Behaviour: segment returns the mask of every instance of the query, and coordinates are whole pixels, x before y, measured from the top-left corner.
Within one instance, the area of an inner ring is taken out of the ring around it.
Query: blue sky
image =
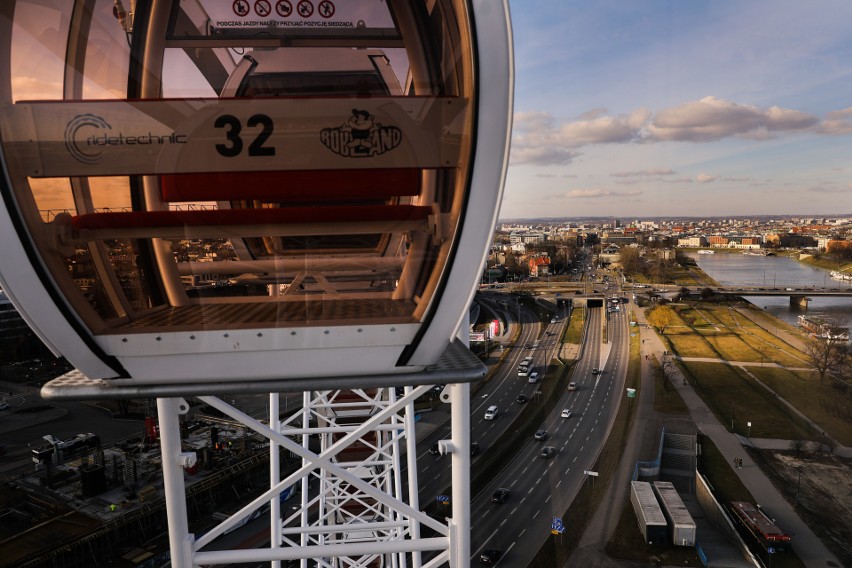
[[[648,0],[579,2],[574,0],[510,0],[515,44],[516,83],[511,162],[500,218],[610,216],[628,219],[655,216],[694,216],[780,214],[825,215],[852,214],[852,3],[842,0],[789,1],[785,0]]]

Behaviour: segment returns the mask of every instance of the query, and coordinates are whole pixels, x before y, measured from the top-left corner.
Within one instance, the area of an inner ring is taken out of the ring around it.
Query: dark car
[[[430,454],[434,455],[438,455],[440,452],[438,443],[435,443],[430,447],[429,452]]]
[[[549,459],[555,456],[556,452],[556,448],[552,446],[545,446],[542,450],[540,454],[541,458]]]
[[[536,440],[543,441],[547,439],[548,437],[548,433],[545,429],[541,429],[537,431],[536,431],[534,435],[534,439]]]
[[[528,397],[526,395],[522,394],[521,394],[516,398],[516,402],[521,403],[521,404],[526,402],[528,401]]]
[[[497,549],[487,549],[483,550],[480,556],[480,563],[486,565],[495,565],[503,553]]]
[[[472,456],[476,455],[480,453],[480,447],[478,443],[479,442],[472,442],[470,445],[470,455]]]
[[[524,346],[525,349],[531,349],[532,347],[533,346],[529,343],[526,343]]]
[[[495,503],[504,503],[510,495],[511,491],[506,488],[498,488],[491,497],[491,501]]]

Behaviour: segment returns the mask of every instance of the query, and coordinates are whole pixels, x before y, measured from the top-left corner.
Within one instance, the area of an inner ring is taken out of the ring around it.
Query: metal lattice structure
[[[460,398],[462,410],[453,407],[454,424],[464,424],[443,447],[452,455],[454,520],[439,521],[420,510],[417,494],[416,442],[414,434],[414,399],[428,391],[430,386],[406,387],[399,398],[393,388],[304,392],[303,408],[275,424],[266,425],[216,397],[200,397],[202,401],[270,440],[270,488],[210,531],[197,539],[188,533],[182,468],[192,463],[195,456],[180,452],[180,441],[174,436],[179,414],[189,408],[181,399],[158,399],[166,490],[174,566],[210,565],[236,562],[300,560],[305,567],[310,559],[322,568],[347,568],[385,566],[439,566],[451,559],[469,558],[469,539],[456,529],[460,518],[469,518],[469,493],[463,479],[469,478],[467,411],[468,384],[456,384],[447,386],[442,396],[455,403]],[[205,551],[206,546],[265,505],[270,504],[270,547],[249,550]],[[303,465],[290,475],[280,479],[279,447],[300,458]],[[299,504],[281,508],[281,494],[299,486]],[[272,416],[279,412],[278,393],[270,394]],[[436,533],[436,537],[422,538],[424,530]],[[318,437],[319,450],[311,450]],[[424,563],[423,553],[429,553],[430,559]],[[183,553],[175,558],[175,547]]]

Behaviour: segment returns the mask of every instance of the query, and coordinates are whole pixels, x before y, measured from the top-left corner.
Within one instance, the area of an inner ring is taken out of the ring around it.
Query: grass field
[[[702,336],[691,331],[680,328],[665,335],[671,347],[672,352],[682,357],[719,357],[719,355]]]
[[[740,409],[740,421],[735,420],[735,428],[741,434],[747,434],[746,420],[753,421],[752,435],[756,437],[815,440],[819,434],[785,404],[748,376],[750,372],[842,444],[852,446],[852,400],[849,395],[828,386],[820,387],[806,368],[810,367],[807,355],[771,332],[772,327],[801,336],[798,330],[771,318],[747,305],[737,304],[693,303],[672,306],[679,318],[665,331],[664,337],[674,353],[684,358],[711,358],[734,362],[757,363],[774,363],[780,367],[748,366],[746,371],[720,363],[683,362],[684,366],[697,379],[696,388],[723,424],[730,424],[732,410]],[[748,317],[740,310],[749,310]],[[750,416],[741,416],[748,409]]]
[[[568,325],[563,339],[565,343],[581,344],[582,340],[582,336],[585,322],[585,307],[577,307],[572,310],[569,326]]]
[[[736,368],[721,363],[681,362],[691,377],[691,382],[721,423],[730,426],[733,417],[734,431],[742,435],[750,435],[756,438],[769,438],[813,440],[818,434],[803,420],[779,401],[769,392]],[[753,424],[749,431],[747,425],[749,421]]]
[[[782,369],[762,368],[753,367],[748,370],[787,401],[795,401],[795,407],[828,432],[843,445],[852,446],[852,405],[847,397],[830,386],[819,386],[816,380],[807,373],[796,373]]]
[[[652,363],[654,371],[655,383],[654,410],[667,414],[680,415],[689,415],[688,409],[676,388],[666,376],[661,366],[655,358]]]

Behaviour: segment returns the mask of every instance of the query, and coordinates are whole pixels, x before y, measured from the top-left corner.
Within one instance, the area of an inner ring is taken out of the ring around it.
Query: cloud
[[[559,123],[553,116],[545,112],[518,112],[514,116],[511,163],[518,164],[556,165],[569,163],[580,154],[576,150],[583,146],[598,144],[627,143],[637,139],[641,134],[641,129],[651,115],[646,109],[635,110],[629,114],[615,117],[605,115],[606,109],[594,109],[585,113],[577,120]]]
[[[563,165],[571,163],[578,153],[570,150],[550,145],[542,145],[525,147],[520,144],[513,143],[510,158],[510,163],[517,165],[527,164],[542,165]]]
[[[818,118],[803,112],[774,106],[764,110],[752,105],[744,105],[711,96],[690,102],[658,112],[646,129],[652,139],[662,141],[681,141],[700,142],[713,141],[734,136],[764,137],[771,133],[807,130],[818,123]]]
[[[852,133],[852,107],[827,113],[825,120],[821,124],[818,129],[820,133],[828,135],[843,135]]]
[[[825,193],[838,193],[849,194],[852,190],[852,183],[841,184],[836,181],[830,180],[828,181],[822,181],[807,189],[808,192]]]
[[[747,177],[726,177],[722,180],[728,182],[748,182],[753,181],[753,178]]]
[[[569,164],[580,155],[579,148],[592,145],[643,143],[665,141],[696,142],[712,142],[726,138],[735,137],[757,140],[771,139],[785,133],[801,133],[806,132],[828,135],[852,134],[852,107],[827,113],[823,121],[806,112],[774,106],[764,108],[709,96],[699,100],[688,102],[653,113],[645,108],[638,108],[626,114],[612,115],[604,108],[594,108],[582,113],[575,119],[560,121],[548,112],[538,111],[517,112],[514,117],[511,160],[513,164],[558,165]],[[617,177],[667,176],[676,173],[668,169],[649,169],[647,170],[617,172],[611,175]]]
[[[635,171],[627,171],[611,173],[610,176],[623,178],[632,177],[662,176],[674,175],[676,172],[670,169],[661,169],[650,169]]]
[[[537,173],[536,175],[535,173],[535,177],[542,178],[553,178],[557,177],[556,174],[541,173]]]
[[[562,124],[558,131],[557,139],[560,144],[569,147],[578,147],[591,144],[622,143],[630,142],[637,139],[640,135],[640,130],[650,117],[650,112],[646,109],[636,109],[629,114],[616,117],[595,114],[579,120]]]
[[[720,176],[716,175],[712,175],[704,173],[700,173],[696,176],[695,181],[699,183],[711,183],[719,179]]]
[[[629,197],[642,195],[642,191],[619,192],[608,189],[600,188],[590,188],[588,189],[575,189],[568,192],[565,196],[569,198],[590,198],[595,199],[599,198],[622,197]]]

